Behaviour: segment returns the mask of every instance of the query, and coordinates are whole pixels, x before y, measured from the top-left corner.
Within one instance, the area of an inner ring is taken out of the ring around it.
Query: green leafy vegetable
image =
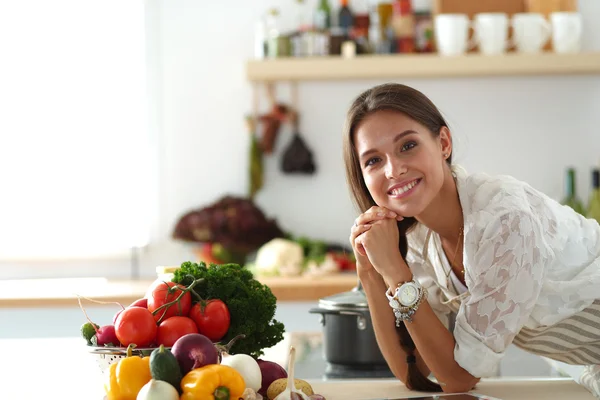
[[[239,334],[244,334],[245,338],[236,342],[230,350],[230,354],[244,353],[257,358],[264,354],[262,350],[273,346],[283,340],[284,324],[274,319],[276,307],[276,299],[269,287],[255,280],[251,272],[238,264],[207,265],[203,262],[198,263],[184,262],[174,273],[173,281],[187,286],[195,279],[204,278],[192,290],[198,294],[202,299],[221,299],[229,309],[231,320],[229,330],[221,342],[226,343]]]
[[[318,264],[322,263],[324,260],[328,249],[327,245],[324,241],[320,240],[314,240],[304,236],[296,238],[291,238],[302,247],[304,252],[304,261],[305,267],[310,261],[314,261]]]

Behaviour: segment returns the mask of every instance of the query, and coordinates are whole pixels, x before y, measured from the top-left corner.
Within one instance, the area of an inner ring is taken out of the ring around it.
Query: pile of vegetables
[[[230,355],[226,352],[239,337],[235,339],[226,346],[219,346],[203,335],[195,333],[186,335],[178,339],[171,350],[167,349],[162,345],[146,357],[132,356],[133,345],[128,346],[127,357],[111,365],[105,385],[106,400],[259,400],[265,397],[269,400],[324,400],[323,396],[315,394],[311,386],[305,381],[293,378],[295,350],[291,347],[289,365],[290,376],[279,364],[263,360],[257,360],[245,354]]]
[[[200,333],[214,342],[222,341],[226,343],[240,335],[245,335],[245,340],[237,341],[230,350],[231,354],[243,353],[258,359],[263,353],[262,349],[271,347],[283,340],[284,324],[274,319],[276,307],[276,298],[267,286],[254,279],[251,272],[238,264],[207,265],[203,263],[184,262],[175,272],[172,282],[156,281],[148,290],[145,297],[137,300],[127,307],[123,307],[115,314],[112,324],[100,326],[88,318],[88,322],[82,326],[81,333],[90,346],[105,346],[126,347],[133,343],[138,348],[155,348],[161,345],[172,347],[176,340],[187,334]]]
[[[148,289],[146,295],[115,313],[112,324],[100,326],[90,319],[80,301],[80,305],[88,321],[81,327],[81,333],[89,346],[104,347],[122,347],[128,356],[110,365],[105,388],[108,400],[148,400],[161,399],[200,400],[204,399],[235,400],[256,400],[265,396],[271,400],[281,399],[279,391],[270,387],[276,382],[275,388],[286,389],[281,380],[289,377],[284,369],[276,363],[260,359],[264,348],[272,347],[283,339],[284,325],[275,319],[276,299],[269,288],[254,279],[251,272],[238,264],[207,265],[203,263],[184,262],[175,272],[172,281],[156,281]],[[268,389],[273,396],[269,398]]]

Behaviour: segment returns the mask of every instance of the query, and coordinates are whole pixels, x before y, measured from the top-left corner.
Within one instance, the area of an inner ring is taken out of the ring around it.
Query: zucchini
[[[160,347],[152,351],[149,362],[151,375],[153,379],[167,382],[177,389],[180,394],[182,393],[180,385],[182,378],[181,370],[176,358],[170,350],[164,348],[164,345],[160,345]]]

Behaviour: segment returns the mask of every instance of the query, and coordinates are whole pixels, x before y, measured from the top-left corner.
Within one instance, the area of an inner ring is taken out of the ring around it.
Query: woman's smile
[[[398,184],[393,185],[388,191],[388,196],[394,199],[401,199],[409,196],[414,193],[417,189],[423,178],[417,178],[419,179],[414,179],[407,182],[405,181]]]

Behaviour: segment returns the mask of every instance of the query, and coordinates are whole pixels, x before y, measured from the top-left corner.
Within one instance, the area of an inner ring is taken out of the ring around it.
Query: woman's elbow
[[[472,379],[454,382],[450,382],[441,384],[442,389],[444,393],[464,393],[468,392],[473,389],[478,382],[479,382],[480,378],[473,377]]]

